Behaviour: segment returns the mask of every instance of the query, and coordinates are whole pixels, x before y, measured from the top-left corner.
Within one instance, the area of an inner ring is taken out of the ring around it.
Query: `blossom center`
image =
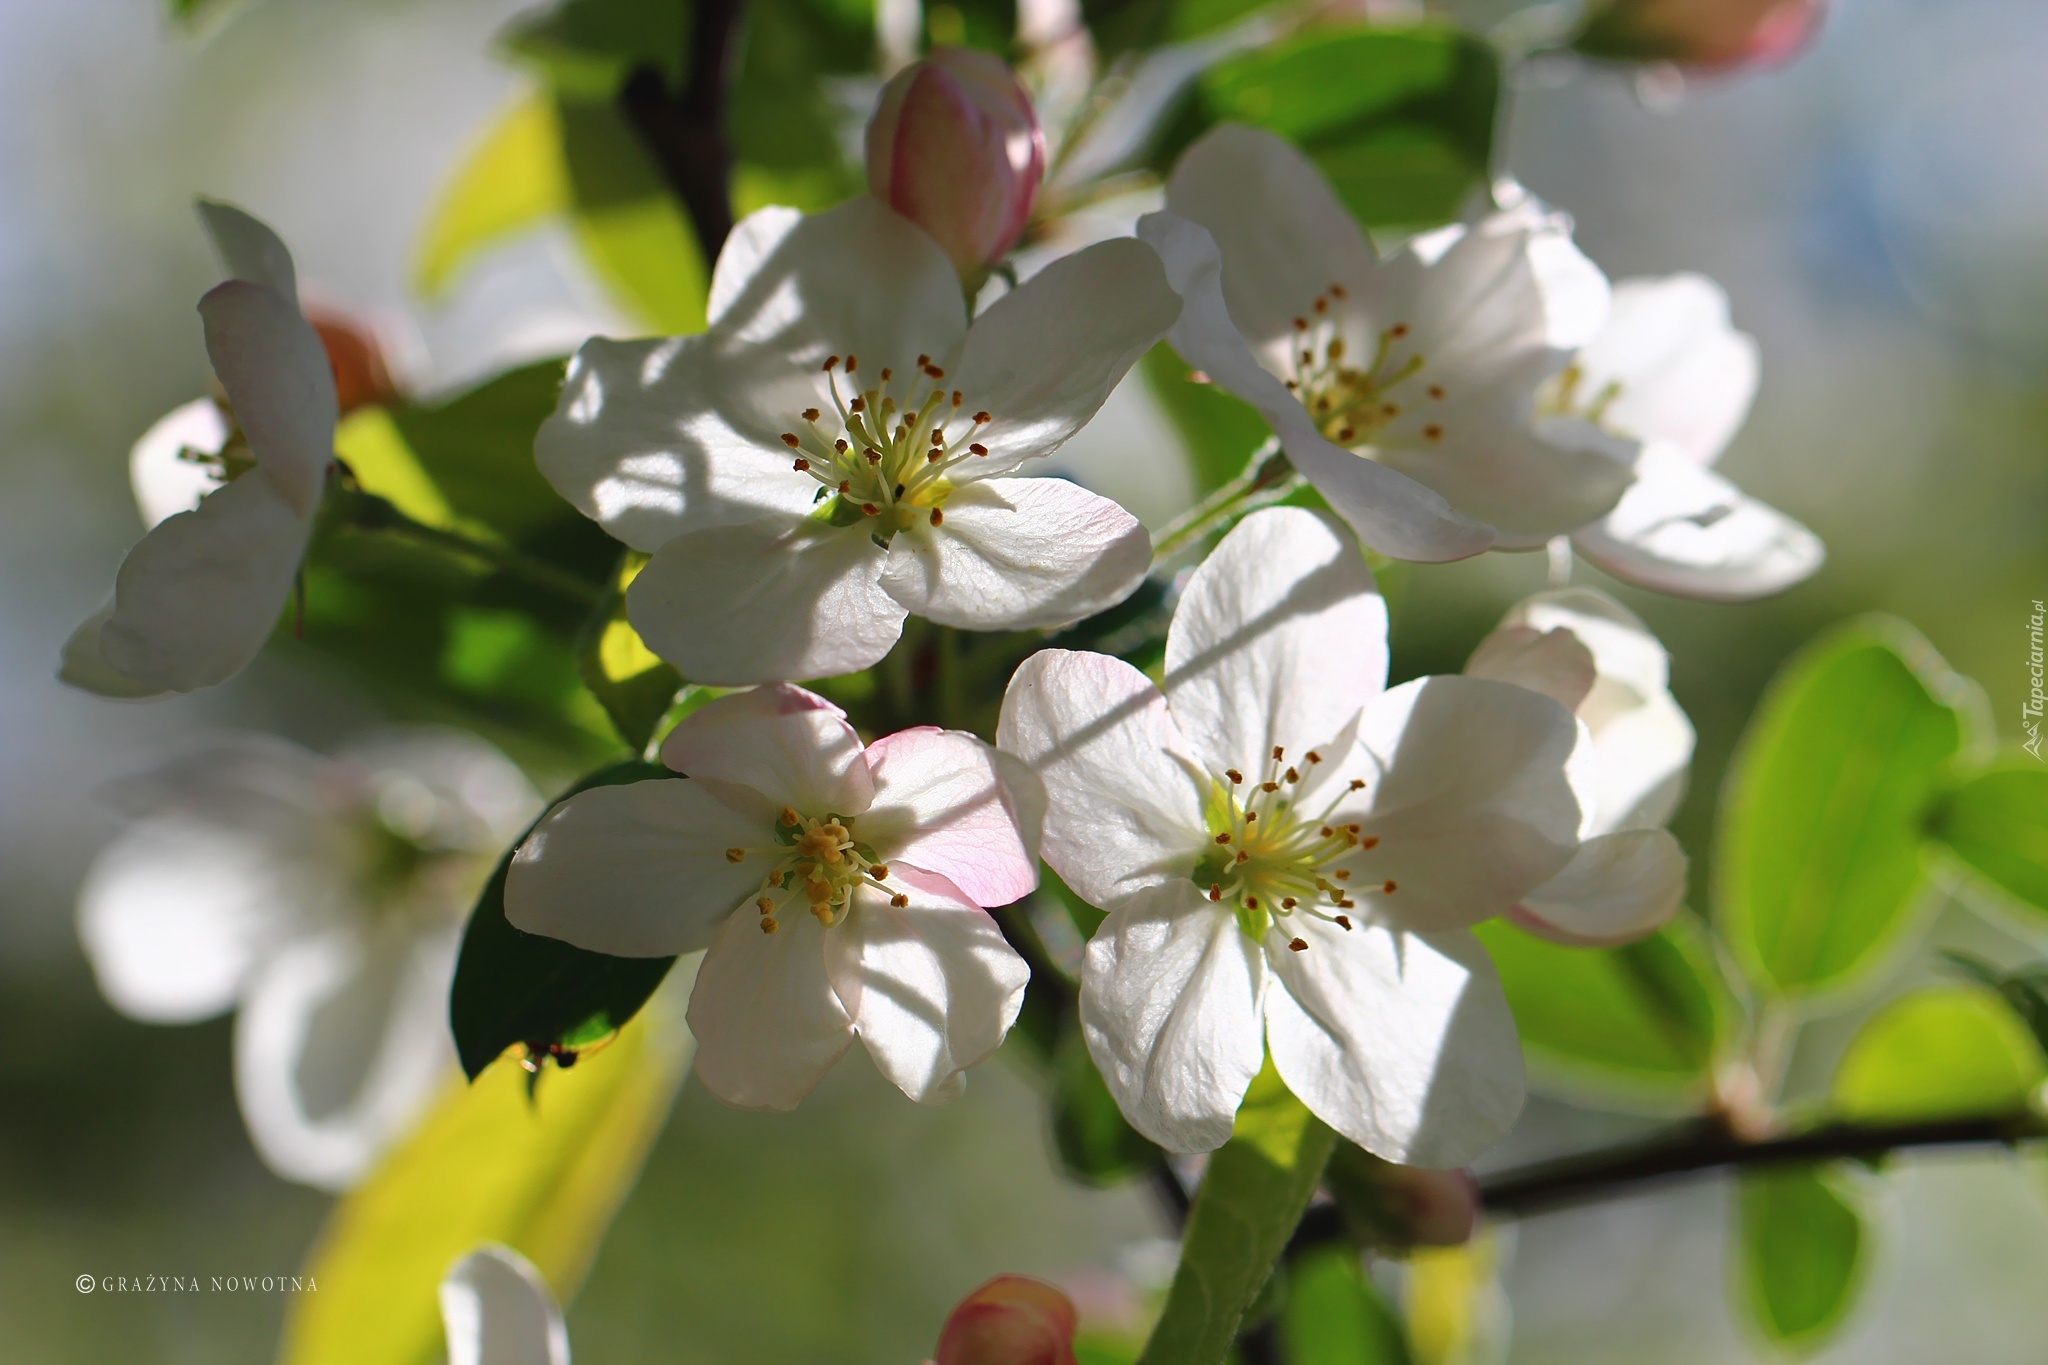
[[[1403,321],[1376,331],[1371,357],[1362,360],[1352,354],[1347,335],[1346,319],[1348,293],[1342,285],[1334,284],[1314,299],[1308,313],[1295,317],[1284,379],[1330,441],[1352,449],[1395,442],[1433,446],[1442,442],[1446,433],[1441,413],[1432,407],[1447,397],[1445,385],[1423,377],[1428,369],[1427,357],[1408,342],[1412,329]]]
[[[798,904],[828,928],[843,922],[850,910],[853,891],[866,884],[888,892],[889,867],[877,859],[872,848],[857,839],[850,819],[833,814],[809,818],[785,807],[777,821],[772,845],[754,848],[727,848],[727,860],[738,864],[756,856],[766,858],[770,866],[753,898],[764,934],[779,932],[778,913],[791,904]],[[908,905],[908,896],[891,893],[896,906]]]
[[[1611,380],[1589,395],[1580,391],[1586,380],[1585,370],[1575,360],[1545,384],[1537,395],[1538,416],[1556,416],[1581,418],[1597,426],[1605,426],[1607,411],[1623,392],[1621,381]]]
[[[1297,800],[1304,770],[1286,761],[1284,748],[1275,747],[1263,779],[1248,784],[1244,774],[1232,769],[1213,782],[1207,817],[1212,844],[1191,875],[1212,901],[1231,909],[1245,934],[1258,941],[1276,924],[1298,913],[1337,924],[1347,931],[1354,927],[1348,912],[1357,908],[1352,884],[1361,856],[1377,848],[1381,840],[1335,814],[1338,805],[1367,786],[1357,778],[1341,787],[1318,810],[1305,810]],[[1309,749],[1301,762],[1311,770],[1324,759]],[[1393,894],[1396,884],[1388,879],[1376,886],[1382,894]],[[1308,946],[1304,939],[1292,937],[1289,945],[1299,952]]]
[[[882,544],[921,518],[936,526],[943,523],[942,507],[954,486],[948,474],[957,464],[989,454],[987,446],[974,438],[993,418],[985,409],[968,412],[968,394],[947,386],[945,370],[924,354],[906,371],[882,366],[871,385],[859,376],[859,357],[833,355],[823,363],[834,410],[804,409],[798,427],[780,437],[795,455],[792,469],[817,481],[818,516],[834,525],[863,524]]]

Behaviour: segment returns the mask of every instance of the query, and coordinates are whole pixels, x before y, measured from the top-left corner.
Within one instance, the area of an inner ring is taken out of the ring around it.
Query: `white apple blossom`
[[[1586,558],[1616,576],[1654,590],[1713,600],[1747,600],[1783,590],[1814,574],[1825,560],[1822,542],[1805,526],[1747,495],[1712,469],[1747,415],[1757,386],[1758,364],[1754,340],[1731,326],[1727,296],[1717,284],[1696,274],[1624,280],[1615,286],[1609,322],[1560,375],[1546,398],[1547,405],[1643,443],[1635,464],[1636,481],[1607,516],[1575,532],[1574,541]]]
[[[486,1243],[452,1266],[438,1289],[447,1346],[448,1365],[570,1365],[570,1348],[564,1316],[554,1294],[533,1264],[513,1248]]]
[[[1633,445],[1576,416],[1537,417],[1537,395],[1606,320],[1609,290],[1604,275],[1573,246],[1567,218],[1520,209],[1427,233],[1382,259],[1318,170],[1293,146],[1265,131],[1224,124],[1184,153],[1167,187],[1167,211],[1141,220],[1138,234],[1157,248],[1185,305],[1169,340],[1191,365],[1262,412],[1294,464],[1374,550],[1398,558],[1443,561],[1495,548],[1531,548],[1607,514],[1630,482]]]
[[[1615,944],[1647,934],[1675,913],[1685,894],[1686,857],[1676,839],[1664,827],[1682,797],[1695,737],[1693,727],[1668,690],[1668,654],[1638,618],[1605,594],[1587,587],[1541,593],[1517,604],[1473,652],[1465,673],[1526,686],[1573,710],[1580,723],[1578,771],[1590,779],[1581,785],[1581,845],[1566,869],[1525,896],[1512,917],[1544,937],[1571,944]]]
[[[191,1022],[235,1008],[235,1081],[243,1115],[259,1153],[279,1175],[323,1188],[346,1188],[405,1130],[453,1068],[445,1005],[461,927],[495,859],[536,814],[540,801],[516,766],[482,741],[455,731],[415,730],[371,735],[327,759],[277,738],[243,734],[210,740],[110,789],[110,797],[134,822],[96,860],[79,894],[79,930],[103,993],[124,1014],[151,1023]]]
[[[1523,1101],[1520,1047],[1498,979],[1469,927],[1510,909],[1567,865],[1577,844],[1580,810],[1566,767],[1577,733],[1570,714],[1543,695],[1492,680],[1433,676],[1386,690],[1386,609],[1354,544],[1320,515],[1278,507],[1245,518],[1191,577],[1169,630],[1163,690],[1125,662],[1092,653],[1042,650],[1019,668],[1006,695],[998,741],[1041,773],[1049,799],[1043,856],[1080,897],[1110,912],[1085,952],[1080,1013],[1090,1051],[1125,1113],[1140,1131],[1173,1151],[1210,1150],[1229,1138],[1234,1112],[1268,1051],[1282,1078],[1313,1112],[1346,1136],[1388,1159],[1438,1167],[1464,1164],[1507,1129]]]
[[[111,601],[79,628],[65,646],[60,676],[72,685],[111,697],[142,698],[207,688],[234,676],[258,654],[289,599],[324,488],[338,412],[334,374],[320,338],[299,309],[294,263],[272,230],[237,208],[201,199],[198,211],[231,277],[199,302],[208,352],[233,416],[233,430],[216,410],[211,424],[196,404],[179,410],[153,431],[155,451],[174,438],[204,459],[195,466],[214,487],[191,510],[172,510],[199,488],[173,480],[139,491],[147,517],[166,511],[124,560]]]
[[[518,928],[619,956],[653,956],[707,949],[688,1007],[698,1076],[712,1093],[737,1106],[788,1110],[806,1095],[858,1034],[882,1073],[915,1100],[947,1100],[964,1088],[965,1070],[994,1051],[1015,1018],[1029,972],[985,909],[1009,904],[1036,886],[1041,793],[1034,775],[970,734],[927,727],[904,730],[864,747],[841,710],[802,688],[776,683],[713,701],[681,722],[662,745],[662,761],[691,780],[656,779],[583,791],[555,807],[516,853],[506,887],[506,916]]]
[[[1100,244],[1051,266],[969,323],[959,281],[944,252],[921,230],[865,195],[818,216],[767,208],[740,223],[721,252],[709,294],[709,330],[687,339],[587,342],[572,364],[559,406],[537,436],[539,466],[560,493],[624,542],[653,556],[626,594],[630,618],[651,647],[696,681],[733,684],[837,674],[868,667],[888,652],[910,613],[963,629],[1018,629],[1067,623],[1122,600],[1150,567],[1149,538],[1117,505],[1062,480],[1009,477],[1031,459],[1051,453],[1086,422],[1133,362],[1171,326],[1180,305],[1151,249],[1131,239]]]

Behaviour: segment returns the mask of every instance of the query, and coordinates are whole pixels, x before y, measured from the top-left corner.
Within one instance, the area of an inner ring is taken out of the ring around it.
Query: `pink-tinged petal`
[[[1037,854],[996,750],[968,733],[923,726],[881,738],[865,751],[874,784],[873,804],[858,822],[858,834],[890,866],[906,863],[943,876],[977,907],[1003,907],[1030,893],[1037,885]]]
[[[773,683],[714,700],[685,718],[662,744],[661,757],[668,767],[696,778],[743,787],[764,797],[775,810],[788,805],[807,815],[857,815],[868,809],[875,799],[875,784],[858,735],[837,706],[791,683]]]
[[[998,729],[998,745],[1038,772],[1048,797],[1042,856],[1083,899],[1104,908],[1169,879],[1185,877],[1209,842],[1202,808],[1209,778],[1168,712],[1164,697],[1142,673],[1123,661],[1093,653],[1046,650],[1031,655],[1010,679]]]
[[[753,524],[715,527],[681,536],[659,549],[626,591],[629,617],[650,648],[695,682],[735,686],[781,679],[824,677],[859,671],[881,661],[900,636],[906,610],[880,586],[887,555],[859,526],[839,528],[779,518]]]
[[[973,483],[959,489],[945,502],[942,525],[914,524],[897,534],[880,578],[882,588],[911,614],[957,628],[1018,630],[1062,626],[1117,604],[1135,590],[1150,568],[1153,548],[1144,527],[1118,505],[1075,484],[1056,478],[1006,478]]]
[[[1080,1016],[1088,1048],[1124,1115],[1140,1133],[1173,1152],[1211,1151],[1229,1139],[1236,1111],[1265,1056],[1260,1017],[1268,976],[1263,950],[1240,930],[1232,912],[1213,904],[1184,876],[1147,889],[1114,907],[1088,945],[1083,963]]]
[[[176,408],[152,425],[132,447],[130,457],[130,483],[145,526],[152,527],[178,512],[193,510],[220,483],[214,467],[187,457],[187,452],[216,456],[228,442],[229,428],[217,401],[204,397]]]
[[[725,921],[700,967],[685,1018],[697,1043],[696,1074],[713,1095],[738,1107],[782,1111],[794,1108],[853,1042],[854,1025],[828,978],[823,934],[841,932],[822,928],[813,917],[792,905],[778,916],[778,931],[766,934],[753,913],[735,913]]]
[[[570,1347],[562,1312],[550,1288],[533,1265],[512,1248],[488,1244],[467,1255],[451,1269],[440,1285],[439,1298],[448,1347],[448,1365],[570,1365]]]
[[[318,502],[332,457],[338,406],[333,371],[320,338],[292,301],[266,286],[233,279],[209,292],[199,303],[210,358],[255,459],[301,516],[309,518]]]
[[[1816,573],[1826,558],[1821,540],[1805,526],[1749,496],[1719,474],[1695,464],[1674,448],[1656,445],[1645,448],[1636,466],[1637,481],[1604,519],[1575,533],[1577,546],[1591,562],[1620,578],[1657,591],[1712,601],[1746,601],[1783,591]]]
[[[1051,1284],[1019,1275],[1004,1275],[994,1278],[965,1297],[948,1318],[940,1334],[932,1365],[1075,1365],[1073,1342],[1077,1327],[1077,1312],[1067,1296]]]
[[[1306,917],[1269,935],[1269,956],[1278,985],[1266,998],[1266,1038],[1281,1078],[1316,1116],[1375,1155],[1408,1165],[1448,1168],[1466,1165],[1508,1132],[1524,1101],[1523,1065],[1514,1019],[1490,959],[1470,934],[1419,935],[1363,924],[1351,931]],[[1278,940],[1292,932],[1309,946],[1294,952]]]
[[[1547,697],[1511,684],[1465,677],[1428,677],[1393,688],[1366,708],[1359,739],[1379,759],[1384,776],[1363,794],[1363,831],[1378,842],[1346,857],[1356,895],[1379,918],[1403,928],[1431,933],[1463,928],[1501,914],[1566,866],[1577,847],[1582,811],[1567,764],[1578,742],[1579,728],[1569,712]]]
[[[1239,332],[1224,301],[1221,260],[1215,243],[1201,225],[1169,213],[1154,213],[1139,220],[1139,237],[1156,249],[1184,306],[1168,339],[1178,353],[1221,388],[1251,404],[1270,425],[1292,462],[1369,547],[1396,558],[1423,561],[1455,560],[1483,552],[1493,541],[1492,529],[1457,512],[1439,493],[1399,472],[1330,443],[1280,380],[1261,367]]]
[[[1584,701],[1596,682],[1597,673],[1591,652],[1572,631],[1562,626],[1544,630],[1528,625],[1502,624],[1477,645],[1464,670],[1465,675],[1511,683],[1545,695],[1571,711]]]
[[[1188,581],[1170,627],[1165,654],[1165,692],[1175,721],[1215,775],[1235,769],[1256,782],[1271,764],[1273,748],[1282,747],[1297,764],[1309,749],[1332,742],[1383,687],[1387,668],[1387,611],[1371,572],[1354,544],[1326,519],[1305,509],[1281,507],[1256,512],[1234,527]]]
[[[557,805],[521,844],[508,871],[504,893],[505,915],[514,927],[617,957],[654,957],[699,950],[709,945],[721,922],[746,906],[779,852],[765,812],[742,812],[723,802],[702,782],[664,779],[588,789]],[[727,855],[734,848],[743,852],[737,863]]]
[[[139,691],[190,692],[226,681],[249,664],[267,641],[287,603],[311,528],[260,467],[211,493],[195,511],[172,516],[151,530],[130,552],[117,577],[114,610],[98,630],[98,658],[115,673],[132,681]]]
[[[1650,933],[1674,915],[1684,899],[1687,859],[1676,838],[1664,829],[1636,829],[1607,834],[1585,841],[1565,869],[1527,895],[1511,914],[1516,923],[1545,938],[1575,946],[1605,946],[1624,943]]]
[[[945,879],[904,864],[892,867],[888,893],[871,887],[858,890],[846,922],[826,933],[827,973],[878,1069],[912,1099],[929,1103],[954,1098],[965,1087],[965,1070],[995,1052],[1015,1019],[1030,972],[991,918]],[[895,905],[894,895],[906,896],[908,905]]]

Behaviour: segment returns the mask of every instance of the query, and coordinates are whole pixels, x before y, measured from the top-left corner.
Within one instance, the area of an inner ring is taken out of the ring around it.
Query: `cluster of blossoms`
[[[993,913],[1033,893],[1041,860],[1106,917],[1085,950],[1078,1006],[1088,1049],[1132,1125],[1172,1152],[1215,1149],[1265,1061],[1333,1129],[1391,1162],[1455,1168],[1497,1140],[1519,1113],[1524,1079],[1512,1012],[1473,927],[1497,916],[1567,944],[1613,944],[1653,930],[1679,907],[1685,858],[1664,825],[1680,795],[1693,742],[1656,639],[1622,606],[1588,588],[1549,592],[1518,605],[1457,675],[1388,684],[1387,611],[1365,553],[1426,562],[1569,543],[1614,575],[1666,591],[1733,599],[1784,589],[1818,567],[1818,540],[1711,471],[1750,404],[1757,360],[1716,286],[1693,275],[1609,285],[1558,213],[1504,184],[1487,212],[1380,254],[1308,159],[1271,133],[1219,126],[1189,148],[1137,232],[1060,257],[977,313],[971,304],[1027,225],[1046,154],[1029,102],[993,58],[943,53],[893,81],[869,133],[871,192],[816,216],[770,207],[740,222],[717,259],[701,335],[583,345],[534,446],[539,470],[566,499],[646,560],[624,604],[638,635],[693,683],[735,689],[688,714],[659,748],[672,776],[584,791],[554,806],[520,843],[505,880],[505,915],[517,928],[620,957],[705,952],[688,1010],[702,1083],[734,1105],[789,1109],[858,1038],[889,1080],[920,1102],[951,1097],[1015,1022],[1030,972]],[[516,771],[443,743],[433,763],[233,747],[143,782],[173,793],[107,858],[87,895],[85,930],[110,997],[144,1018],[191,1018],[243,1002],[238,1073],[256,1137],[282,1171],[345,1184],[410,1113],[441,1060],[404,1044],[446,980],[456,912],[533,811]],[[194,471],[121,570],[113,601],[67,647],[64,677],[115,697],[186,691],[224,681],[253,658],[290,596],[331,463],[340,371],[298,305],[290,255],[251,217],[201,205],[232,277],[200,305],[224,397],[155,436]],[[1266,418],[1280,454],[1335,513],[1275,507],[1245,515],[1183,582],[1155,675],[1103,653],[1041,649],[1010,677],[995,738],[920,726],[864,742],[843,710],[795,682],[863,670],[887,656],[913,614],[949,629],[1014,632],[1062,627],[1121,603],[1155,568],[1149,535],[1123,507],[1068,480],[1033,475],[1159,342]],[[336,1063],[311,1031],[359,998],[384,1049]]]

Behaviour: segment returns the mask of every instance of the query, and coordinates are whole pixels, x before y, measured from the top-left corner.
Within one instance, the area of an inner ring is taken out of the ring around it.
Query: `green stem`
[[[493,544],[413,520],[386,499],[356,490],[339,497],[347,523],[356,529],[399,536],[430,547],[482,562],[509,576],[583,606],[593,607],[606,600],[606,588],[509,546]]]
[[[1251,455],[1244,470],[1166,526],[1155,540],[1155,569],[1179,552],[1251,511],[1288,496],[1304,483],[1275,439],[1270,439]]]

